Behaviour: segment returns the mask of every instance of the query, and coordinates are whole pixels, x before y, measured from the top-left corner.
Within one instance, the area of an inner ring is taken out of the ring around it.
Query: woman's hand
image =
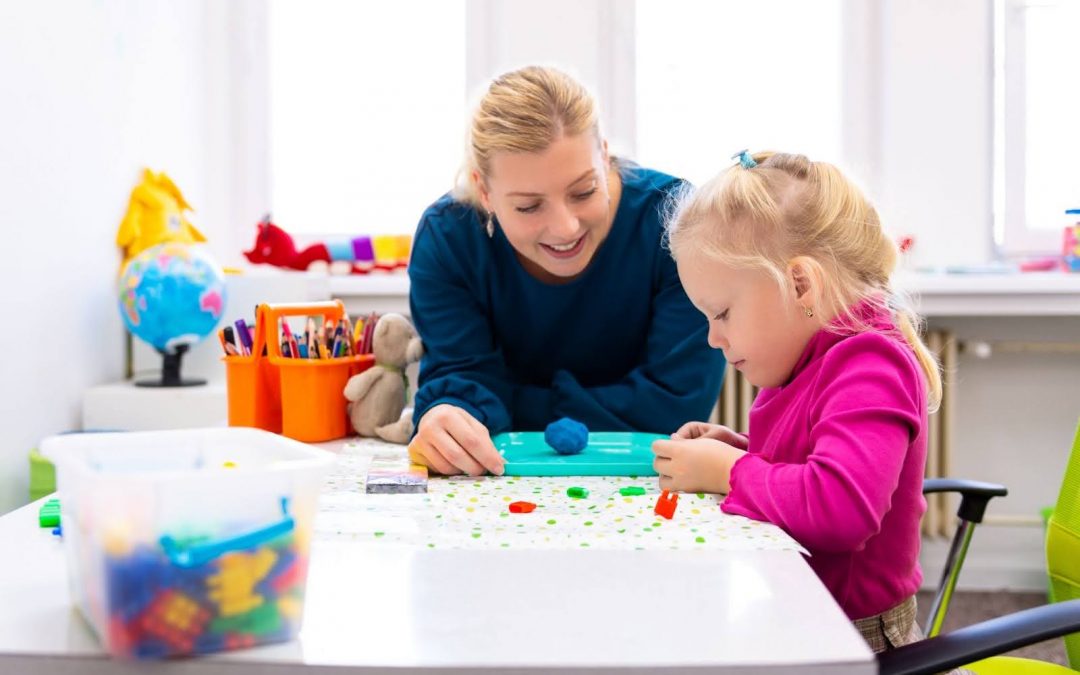
[[[661,489],[671,491],[720,493],[725,494],[730,491],[730,471],[736,461],[747,453],[742,449],[714,438],[699,437],[687,440],[657,440],[651,445],[655,456],[653,465],[658,474]]]
[[[451,475],[463,473],[476,476],[489,472],[496,475],[503,474],[505,461],[495,448],[487,429],[466,410],[450,404],[439,404],[425,412],[419,423],[416,435],[409,446],[409,454],[412,461],[426,466],[444,475]]]
[[[725,426],[701,422],[688,422],[671,435],[671,439],[679,439],[686,440],[698,438],[710,438],[719,440],[732,446],[743,450],[747,449],[749,440],[747,436],[740,434]]]

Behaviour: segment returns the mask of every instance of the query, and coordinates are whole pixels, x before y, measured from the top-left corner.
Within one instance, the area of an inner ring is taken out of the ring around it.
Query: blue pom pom
[[[588,441],[588,429],[585,425],[570,418],[564,417],[550,424],[546,428],[544,436],[546,442],[561,455],[571,455],[580,453],[586,446]]]

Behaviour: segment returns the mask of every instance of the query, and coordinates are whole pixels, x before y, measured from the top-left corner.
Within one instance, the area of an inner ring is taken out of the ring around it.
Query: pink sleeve
[[[878,530],[891,505],[909,446],[921,428],[922,377],[898,345],[876,341],[847,345],[857,339],[851,337],[830,350],[820,374],[821,387],[810,410],[812,448],[805,463],[793,464],[771,463],[756,454],[748,454],[736,461],[731,474],[731,492],[722,504],[723,511],[777,524],[808,549],[832,552],[859,550]]]

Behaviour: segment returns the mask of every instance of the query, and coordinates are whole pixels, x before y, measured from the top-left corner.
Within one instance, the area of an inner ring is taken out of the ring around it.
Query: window
[[[1072,0],[998,0],[995,10],[995,241],[1005,254],[1043,253],[1060,250],[1062,227],[1067,224],[1065,209],[1080,208],[1080,123],[1076,120],[1080,104],[1080,89],[1073,85],[1080,70],[1080,51],[1075,47],[1080,28],[1080,4]]]
[[[268,11],[270,163],[271,207],[275,221],[286,230],[303,235],[412,233],[425,206],[450,189],[463,152],[466,104],[465,61],[465,0],[402,0],[384,3],[353,2],[348,0],[272,0]]]
[[[809,3],[798,0],[766,0],[759,2],[716,2],[696,0],[638,0],[636,7],[637,160],[644,165],[681,176],[698,185],[732,163],[729,156],[742,149],[793,151],[833,163],[841,161],[842,77],[842,0],[831,0]]]

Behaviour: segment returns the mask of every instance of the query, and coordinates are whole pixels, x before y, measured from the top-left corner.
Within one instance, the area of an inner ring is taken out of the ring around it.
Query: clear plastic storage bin
[[[297,634],[301,622],[312,529],[323,476],[335,458],[332,454],[264,430],[241,428],[222,428],[150,432],[110,433],[55,436],[42,442],[41,452],[56,464],[64,541],[73,599],[111,654],[137,658],[159,658],[211,652],[288,640]]]

